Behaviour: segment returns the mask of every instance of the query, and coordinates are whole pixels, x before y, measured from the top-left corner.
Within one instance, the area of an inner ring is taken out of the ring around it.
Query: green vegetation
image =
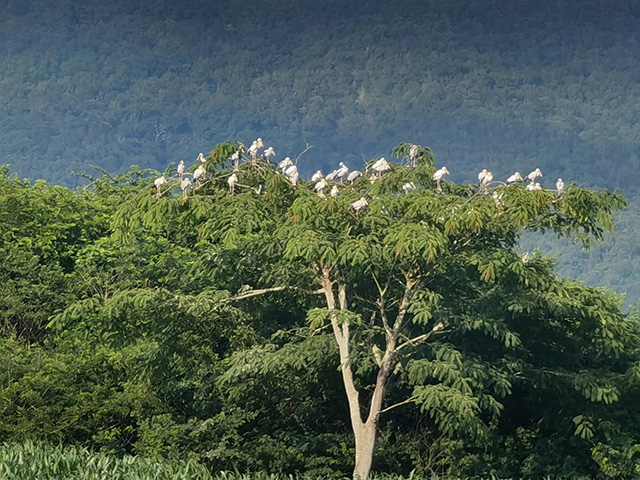
[[[591,188],[622,189],[634,210],[619,217],[625,228],[606,246],[583,254],[569,248],[566,242],[544,243],[558,258],[562,274],[629,293],[627,303],[635,303],[640,293],[638,271],[629,259],[635,243],[638,209],[640,112],[636,101],[640,94],[636,52],[640,49],[637,27],[639,13],[634,1],[559,1],[544,5],[525,1],[470,0],[337,2],[264,0],[239,2],[235,0],[174,2],[158,0],[144,2],[43,0],[36,2],[8,2],[0,31],[7,42],[0,47],[0,102],[3,106],[2,161],[22,176],[70,186],[82,184],[70,171],[89,172],[88,165],[98,165],[111,173],[127,171],[132,164],[163,170],[169,162],[188,161],[217,142],[262,137],[281,157],[298,155],[307,141],[313,146],[300,164],[302,173],[332,168],[342,159],[355,169],[365,159],[388,154],[388,146],[406,140],[432,146],[457,182],[470,182],[481,168],[489,168],[498,179],[541,166],[543,172]]]
[[[183,199],[172,171],[163,172],[171,180],[159,197],[152,183],[157,172],[137,170],[118,176],[102,175],[77,192],[39,182],[33,185],[3,172],[0,181],[0,288],[4,289],[0,306],[0,438],[12,444],[32,440],[83,446],[115,456],[134,455],[171,462],[194,460],[212,471],[267,472],[280,475],[345,476],[354,472],[366,478],[372,454],[372,472],[510,477],[629,478],[639,475],[640,333],[637,315],[624,314],[621,300],[608,291],[558,277],[550,260],[534,253],[524,262],[518,242],[523,233],[547,231],[586,244],[605,236],[625,199],[616,193],[568,186],[565,193],[526,190],[522,183],[497,188],[495,198],[479,191],[477,185],[444,181],[441,193],[432,179],[437,165],[429,148],[418,148],[417,167],[407,167],[408,144],[396,146],[397,163],[372,184],[367,176],[341,186],[339,197],[320,197],[305,180],[297,188],[265,162],[240,164],[235,194],[229,193],[230,155],[239,145],[225,142],[206,156],[207,181]],[[363,196],[369,204],[357,212],[350,205]],[[401,187],[410,180],[419,188],[405,195]]]
[[[26,443],[16,445],[5,445],[0,447],[0,478],[15,480],[98,480],[102,479],[119,480],[155,479],[170,480],[209,480],[214,478],[206,468],[193,461],[180,461],[166,462],[152,461],[137,457],[126,456],[122,458],[100,454],[91,453],[85,449],[73,447],[55,447],[43,444]],[[234,476],[224,476],[230,480]]]

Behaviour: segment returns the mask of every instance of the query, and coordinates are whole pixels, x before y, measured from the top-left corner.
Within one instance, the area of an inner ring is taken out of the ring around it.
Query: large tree
[[[232,172],[225,163],[236,146],[223,143],[208,158],[209,180],[185,200],[167,193],[160,197],[142,192],[125,203],[113,221],[118,239],[129,239],[145,229],[198,252],[190,267],[192,298],[202,300],[200,290],[225,288],[231,294],[218,300],[226,304],[274,294],[298,301],[307,312],[308,327],[280,319],[271,326],[273,332],[293,327],[323,335],[329,327],[337,347],[339,366],[355,441],[354,477],[369,477],[382,414],[404,404],[415,404],[427,415],[440,435],[462,439],[470,445],[485,443],[498,428],[516,428],[536,420],[535,414],[506,424],[502,414],[515,388],[528,394],[551,383],[565,394],[574,390],[589,402],[609,404],[617,401],[631,379],[638,342],[635,323],[626,320],[617,302],[604,299],[601,293],[556,277],[548,260],[518,252],[518,236],[525,231],[548,231],[588,245],[613,227],[613,213],[624,205],[624,199],[615,193],[588,190],[572,185],[562,192],[527,189],[524,184],[458,185],[444,181],[442,188],[431,179],[436,170],[431,150],[402,143],[393,151],[401,161],[380,177],[361,177],[352,184],[340,184],[338,197],[317,194],[310,183],[293,184],[266,163],[240,165],[235,192],[230,192],[226,181]],[[250,375],[265,374],[270,365],[250,369],[251,359],[263,363],[265,358],[242,351],[232,357],[224,381],[227,386]],[[576,401],[555,410],[560,422],[573,422],[579,435],[587,438],[594,427],[582,403]],[[288,343],[281,358],[304,357],[310,342]],[[358,210],[351,204],[363,198],[368,201]],[[417,188],[401,188],[409,182]]]

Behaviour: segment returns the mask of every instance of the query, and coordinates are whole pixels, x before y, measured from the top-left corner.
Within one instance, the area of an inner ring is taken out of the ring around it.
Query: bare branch
[[[406,404],[416,402],[414,401],[418,398],[414,396],[411,397],[401,402],[392,405],[381,410],[380,410],[379,414],[385,413],[386,412],[392,409]]]
[[[262,289],[254,290],[247,291],[247,292],[235,295],[227,299],[226,301],[235,301],[262,295],[269,293],[281,291],[286,289],[297,290],[310,294],[315,295],[324,293],[324,289],[320,289],[313,291],[304,290],[297,287],[285,286],[281,286],[277,287],[274,287]]]
[[[402,327],[406,313],[409,307],[409,305],[413,296],[414,290],[418,283],[418,281],[411,278],[407,275],[405,285],[405,289],[394,324],[393,329],[393,335],[397,338]]]
[[[305,140],[304,139],[306,147],[297,157],[294,163],[296,166],[302,155],[303,155],[307,152],[312,148],[313,148],[312,145],[308,144],[309,143]]]
[[[425,342],[435,333],[439,331],[443,328],[443,324],[440,322],[432,327],[430,331],[422,335],[420,335],[412,339],[407,339],[407,341],[397,347],[395,350],[396,353],[400,351],[403,348],[407,346],[411,346],[415,347]]]

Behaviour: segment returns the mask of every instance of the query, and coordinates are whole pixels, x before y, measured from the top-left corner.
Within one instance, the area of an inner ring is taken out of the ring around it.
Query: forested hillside
[[[192,159],[209,146],[227,139],[263,138],[283,158],[313,146],[300,163],[302,173],[332,168],[342,159],[354,168],[375,156],[389,155],[388,145],[407,140],[430,145],[458,182],[472,180],[481,168],[488,168],[498,178],[537,167],[580,185],[621,190],[634,197],[639,179],[640,71],[636,53],[640,49],[639,8],[635,2],[561,1],[543,5],[526,1],[339,2],[289,1],[188,1],[148,0],[137,2],[25,0],[5,3],[0,20],[0,104],[2,108],[0,152],[14,173],[70,186],[83,183],[71,171],[87,172],[91,163],[112,172],[126,171],[131,164],[160,169],[170,162]],[[554,244],[563,272],[629,293],[633,303],[638,295],[638,278],[616,273],[593,279],[593,271],[610,271],[631,253],[611,246],[589,255],[574,254]],[[636,232],[637,210],[620,218],[625,231]],[[631,244],[624,233],[615,240]]]

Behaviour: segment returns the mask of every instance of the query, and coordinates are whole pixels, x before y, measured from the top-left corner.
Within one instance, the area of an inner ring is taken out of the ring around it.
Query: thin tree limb
[[[303,155],[307,152],[312,148],[313,148],[312,145],[308,144],[309,143],[305,140],[304,139],[306,147],[297,157],[294,163],[294,165],[298,166],[297,165],[297,164],[302,155]]]
[[[394,408],[413,402],[418,398],[414,396],[411,397],[401,402],[399,402],[390,406],[380,410],[379,414],[385,413],[386,412]]]
[[[412,339],[407,339],[407,341],[400,345],[395,349],[395,352],[399,352],[403,348],[409,345],[414,347],[419,345],[427,341],[433,334],[442,329],[443,326],[442,323],[438,323],[428,332],[422,335],[417,336]]]

